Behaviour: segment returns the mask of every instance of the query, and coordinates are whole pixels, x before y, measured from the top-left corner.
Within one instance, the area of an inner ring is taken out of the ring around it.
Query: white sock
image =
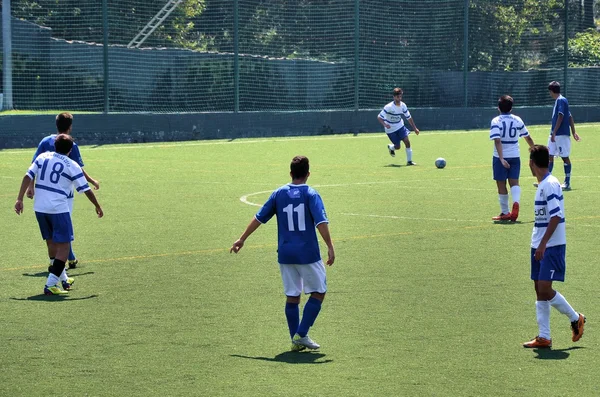
[[[520,201],[521,190],[520,186],[512,186],[510,189],[513,202],[519,203]]]
[[[561,313],[569,317],[571,322],[579,320],[579,315],[566,300],[557,290],[556,294],[553,299],[548,302]]]
[[[66,269],[63,269],[63,270],[59,278],[62,281],[67,281],[68,277],[67,272],[66,274]]]
[[[57,284],[58,284],[59,279],[60,278],[55,275],[51,273],[50,273],[47,279],[46,286],[54,286]]]
[[[508,194],[502,195],[504,194],[499,194],[499,200],[501,211],[502,214],[506,214],[509,213],[508,202],[509,204],[509,198]]]
[[[395,148],[393,144],[388,144],[388,148],[391,150],[395,150]]]
[[[536,301],[536,309],[537,321],[539,329],[539,337],[547,339],[551,339],[550,334],[550,310],[551,308],[550,301]]]
[[[412,161],[412,148],[407,148],[405,149],[406,151],[407,160],[408,162]]]

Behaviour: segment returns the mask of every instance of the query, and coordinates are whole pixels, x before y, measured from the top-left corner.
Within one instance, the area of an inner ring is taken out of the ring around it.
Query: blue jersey
[[[58,134],[53,134],[42,139],[39,144],[37,150],[33,157],[32,162],[41,154],[47,152],[55,152],[55,141]],[[71,151],[68,156],[72,160],[76,162],[80,167],[84,167],[80,152],[76,143],[74,143]]]
[[[255,217],[261,223],[267,223],[275,214],[277,218],[278,230],[278,263],[283,264],[309,264],[321,260],[320,250],[316,233],[316,225],[328,221],[321,197],[314,189],[305,184],[297,185],[291,183],[281,187],[274,191]]]
[[[570,136],[570,119],[571,115],[569,109],[569,105],[567,99],[561,95],[559,95],[555,103],[553,111],[552,120],[552,126],[551,133],[555,129],[559,114],[563,114],[562,122],[556,134],[557,136],[559,135]]]

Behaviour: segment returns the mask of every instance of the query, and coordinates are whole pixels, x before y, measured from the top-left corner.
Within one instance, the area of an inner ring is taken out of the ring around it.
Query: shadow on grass
[[[50,296],[44,294],[40,294],[24,298],[8,298],[16,301],[46,301],[50,302],[63,301],[72,301],[85,300],[99,297],[97,295],[92,295],[83,297],[79,297],[59,296],[50,295]]]
[[[399,168],[404,166],[397,164],[396,164],[390,164],[383,166],[386,167],[390,167]]]
[[[532,349],[537,354],[536,359],[547,360],[562,360],[566,359],[571,355],[568,351],[572,350],[583,349],[586,347],[578,346],[575,346],[564,349]]]
[[[229,356],[233,357],[257,360],[275,362],[279,362],[293,364],[325,364],[334,361],[330,359],[320,361],[316,361],[320,359],[326,356],[326,355],[322,353],[310,352],[295,352],[287,351],[277,355],[274,357],[256,357],[233,354]]]
[[[23,273],[22,275],[26,277],[33,277],[44,278],[48,276],[48,271],[43,271],[45,272],[29,273]],[[69,272],[69,276],[72,277],[76,277],[95,274],[95,272],[75,273],[75,270],[70,270]]]
[[[508,226],[512,225],[516,225],[533,223],[533,221],[529,221],[523,222],[518,220],[513,222],[514,221],[506,221],[496,220],[498,221],[493,221],[494,224],[503,225],[508,225]]]

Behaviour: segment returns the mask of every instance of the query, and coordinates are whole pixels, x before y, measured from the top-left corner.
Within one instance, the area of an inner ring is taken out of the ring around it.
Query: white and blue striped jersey
[[[33,161],[26,174],[32,179],[36,180],[35,184],[34,211],[49,214],[69,213],[69,209],[68,198],[72,198],[74,186],[79,193],[85,192],[90,189],[80,166],[74,161],[63,155],[53,152],[44,152]]]
[[[532,234],[531,247],[537,248],[547,229],[549,222],[552,217],[560,217],[560,222],[547,243],[547,247],[567,244],[566,243],[565,216],[563,194],[559,180],[549,173],[539,184],[535,195],[534,212],[534,226]]]
[[[404,122],[402,118],[402,114],[408,120],[411,116],[404,102],[400,102],[400,106],[396,105],[394,101],[393,101],[384,106],[380,113],[378,117],[386,122],[390,125],[390,128],[385,128],[385,132],[388,134],[392,133],[396,131],[404,126]]]
[[[521,118],[512,114],[502,114],[492,119],[490,130],[490,140],[500,139],[502,146],[503,158],[520,158],[519,142],[518,141],[519,137],[526,137],[530,135]],[[495,144],[493,156],[497,158],[499,157]]]
[[[283,264],[310,264],[321,260],[320,250],[316,233],[316,225],[328,221],[321,197],[314,189],[305,184],[296,185],[291,183],[281,187],[274,191],[255,217],[261,223],[267,223],[275,214],[277,218],[278,230],[278,263]]]

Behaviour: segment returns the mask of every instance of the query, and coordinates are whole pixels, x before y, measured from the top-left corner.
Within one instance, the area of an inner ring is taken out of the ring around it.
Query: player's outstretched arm
[[[420,131],[416,126],[416,124],[414,122],[412,117],[408,119],[408,120],[412,127],[416,135],[419,135]]]
[[[326,262],[327,265],[332,265],[335,260],[335,252],[333,244],[331,238],[327,222],[323,222],[317,225],[317,229],[321,235],[328,248],[328,258]]]
[[[15,205],[15,211],[19,216],[23,211],[23,198],[31,180],[30,176],[27,173],[23,178],[16,202]]]
[[[94,204],[96,212],[99,218],[103,218],[103,211],[94,194],[92,190],[88,190],[84,192],[87,198]]]
[[[87,182],[93,185],[95,190],[98,190],[100,186],[98,181],[93,178],[82,168],[82,171]]]
[[[572,114],[569,119],[570,126],[573,137],[575,140],[575,141],[579,142],[581,140],[580,136],[576,133],[574,121]]]
[[[35,178],[29,181],[28,187],[26,191],[26,197],[30,198],[28,199],[33,199],[35,192],[34,186],[35,182]]]
[[[245,240],[262,224],[255,218],[253,218],[242,235],[241,235],[239,239],[235,241],[230,249],[230,253],[232,252],[237,254],[241,249],[244,245]]]
[[[524,138],[528,144],[530,148],[534,146],[534,142],[532,138],[530,137],[532,136],[525,136]]]

